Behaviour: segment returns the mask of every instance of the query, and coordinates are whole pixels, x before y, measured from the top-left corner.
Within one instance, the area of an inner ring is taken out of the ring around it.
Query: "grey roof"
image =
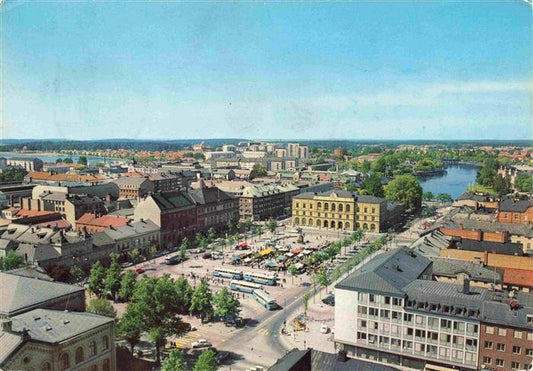
[[[431,265],[431,261],[425,257],[404,247],[380,254],[336,285],[335,288],[362,291],[366,291],[381,294],[387,294],[393,296],[404,296],[403,288],[412,281],[420,277],[423,272]]]
[[[39,262],[39,263],[59,258],[61,257],[61,253],[52,246],[48,244],[35,244],[21,243],[17,249],[15,250],[16,254],[27,257],[28,262]]]
[[[67,197],[67,201],[75,205],[82,205],[99,204],[99,203],[103,204],[103,200],[96,196],[71,195]]]
[[[112,181],[114,183],[120,186],[121,185],[128,185],[139,186],[144,185],[142,184],[146,182],[150,183],[150,181],[147,177],[139,176],[124,176],[116,179]]]
[[[435,230],[430,233],[419,238],[410,246],[414,251],[419,252],[426,256],[440,256],[440,251],[449,247],[453,238],[445,235],[441,231]]]
[[[46,272],[43,267],[36,267],[26,266],[19,268],[10,270],[5,273],[7,273],[19,276],[31,278],[39,279],[47,281],[53,281],[53,280]]]
[[[224,201],[233,200],[234,198],[225,192],[216,187],[210,187],[208,188],[201,188],[190,190],[188,192],[192,199],[198,204],[202,205],[211,204],[215,204],[219,202]]]
[[[28,330],[29,337],[34,340],[49,343],[60,343],[85,333],[103,325],[114,322],[113,318],[107,317],[85,312],[72,312],[44,309],[36,309],[12,318],[13,324],[13,331],[21,331],[24,329]]]
[[[148,219],[143,220],[129,223],[123,226],[117,227],[113,227],[109,228],[102,232],[106,234],[109,238],[115,241],[140,235],[159,231],[161,229],[154,222]]]
[[[312,348],[311,361],[311,371],[388,371],[396,371],[400,369],[390,366],[358,359],[348,358],[343,362],[338,360],[338,355],[334,353],[329,353],[318,351]]]
[[[381,203],[387,201],[383,198],[377,197],[369,195],[358,195],[357,197],[357,201],[363,203],[374,203],[376,204]]]
[[[14,333],[8,332],[0,331],[0,365],[2,365],[9,357],[23,342],[23,338],[21,334]]]
[[[2,235],[1,239],[12,240],[22,243],[35,244],[43,245],[41,244],[55,244],[59,245],[65,243],[75,243],[86,239],[77,232],[71,231],[67,232],[57,229],[37,226],[33,227],[26,225],[21,225],[12,223]]]
[[[2,300],[0,300],[0,313],[7,314],[20,312],[26,308],[30,308],[36,305],[45,303],[56,298],[80,292],[84,292],[83,288],[76,286],[30,278],[2,272],[0,272],[0,286],[2,289]]]
[[[259,197],[265,197],[270,195],[279,194],[290,192],[299,192],[299,188],[291,184],[280,185],[274,184],[266,184],[264,185],[258,185],[247,187],[243,190],[242,197],[250,197],[254,198]]]
[[[162,211],[182,208],[186,208],[194,206],[194,202],[190,196],[186,192],[176,191],[172,192],[150,195],[157,205]]]
[[[489,283],[501,284],[503,281],[503,270],[498,268],[487,267],[477,262],[456,259],[452,259],[437,257],[431,257],[433,264],[432,270],[434,276],[455,277],[460,273],[464,273],[470,276],[471,280]]]
[[[116,241],[108,235],[105,231],[100,231],[102,232],[97,232],[93,234],[92,235],[93,246],[101,248],[113,245]]]
[[[462,250],[477,251],[501,254],[508,255],[523,255],[523,250],[522,245],[518,243],[514,243],[510,242],[502,243],[490,241],[481,241],[465,239],[461,239],[458,248]]]
[[[462,218],[457,217],[453,217],[446,225],[446,227],[451,228],[458,228],[462,225],[463,229],[470,230],[480,230],[490,232],[509,232],[509,234],[514,235],[533,237],[533,225],[528,224],[508,223],[502,223],[491,221],[486,221]]]
[[[479,202],[485,202],[490,200],[490,197],[486,195],[472,193],[470,192],[466,192],[459,196],[457,200],[471,200]]]
[[[269,367],[268,371],[279,371],[296,370],[296,366],[302,358],[307,357],[311,358],[311,349],[301,350],[294,348],[277,361],[273,366]],[[298,370],[300,370],[302,366],[298,364]]]
[[[500,212],[501,211],[508,212],[518,212],[522,213],[526,211],[528,208],[533,207],[533,201],[531,200],[515,200],[511,198],[506,198],[501,200],[499,207]]]
[[[510,310],[510,306],[504,302],[509,299],[504,294],[500,300],[491,300],[484,303],[482,318],[485,322],[521,328],[528,328],[533,331],[533,323],[528,322],[528,316],[533,316],[533,294],[529,293],[518,292],[514,298],[519,304],[518,310]],[[503,293],[494,293],[496,295]]]
[[[338,190],[334,189],[336,190],[330,190],[323,192],[316,193],[314,192],[305,192],[298,195],[293,198],[300,199],[312,199],[315,197],[330,197],[353,198],[358,198],[363,196],[359,196],[354,193],[344,190]]]
[[[67,193],[61,192],[43,192],[39,197],[44,200],[51,201],[65,201],[67,198]]]

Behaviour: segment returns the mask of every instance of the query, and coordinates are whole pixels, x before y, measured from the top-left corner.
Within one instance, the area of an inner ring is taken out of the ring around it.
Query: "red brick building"
[[[518,223],[529,224],[533,223],[533,201],[529,200],[517,200],[510,198],[506,198],[500,202],[498,213],[498,221],[502,223]]]
[[[96,214],[86,213],[79,218],[76,222],[76,230],[80,232],[85,230],[90,233],[93,233],[103,231],[110,227],[120,227],[126,225],[130,220],[129,218],[116,215],[106,215],[98,217]]]

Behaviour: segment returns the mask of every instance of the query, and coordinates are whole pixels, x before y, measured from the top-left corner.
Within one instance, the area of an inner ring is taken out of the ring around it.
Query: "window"
[[[76,349],[75,358],[75,363],[77,364],[83,362],[84,360],[83,348],[81,346]]]
[[[371,294],[369,294],[369,302],[375,302],[375,295]]]
[[[104,335],[103,338],[103,350],[105,350],[109,349],[109,337],[106,335]]]
[[[520,363],[515,361],[512,361],[511,364],[511,369],[519,369],[520,367]]]
[[[514,338],[518,339],[522,339],[522,331],[519,331],[515,330],[513,335],[514,337]]]
[[[489,334],[494,334],[494,327],[490,326],[486,326],[486,333]]]
[[[102,370],[105,371],[109,371],[110,369],[110,363],[109,359],[105,359],[103,363]]]
[[[529,324],[533,324],[533,315],[527,315],[527,323]]]
[[[526,353],[525,351],[526,356],[533,357],[533,349],[526,349]]]
[[[69,356],[67,353],[63,353],[60,357],[60,364],[61,370],[65,370],[69,368],[70,366]]]
[[[504,352],[505,350],[506,345],[502,343],[498,343],[496,347],[496,350],[499,351]]]
[[[483,364],[488,365],[492,364],[492,359],[493,358],[484,356],[483,359]]]
[[[533,332],[529,331],[527,333],[527,340],[529,341],[533,341]]]
[[[512,349],[513,354],[521,354],[521,347],[519,346],[513,346]]]
[[[484,344],[484,348],[487,349],[493,349],[493,343],[490,341],[485,341]]]
[[[92,356],[96,355],[97,351],[97,348],[95,340],[94,342],[93,340],[90,344],[89,351],[89,355]]]
[[[42,371],[50,371],[52,370],[51,365],[49,362],[45,362],[45,364],[44,362],[41,368]]]
[[[506,336],[507,334],[507,330],[503,328],[499,328],[498,331],[498,335],[501,336]]]
[[[500,359],[496,359],[496,366],[500,367],[504,367],[504,360]]]

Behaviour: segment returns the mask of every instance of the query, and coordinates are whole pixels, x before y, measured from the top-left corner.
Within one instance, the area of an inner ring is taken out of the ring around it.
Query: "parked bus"
[[[251,293],[255,290],[260,290],[261,286],[260,285],[244,281],[231,280],[230,287],[233,290],[249,293]]]
[[[256,290],[253,290],[253,296],[255,299],[257,301],[267,309],[270,310],[276,309],[278,306],[274,298],[272,298],[269,294],[264,291],[260,289]]]
[[[218,268],[213,271],[213,275],[218,277],[231,278],[237,280],[241,280],[243,279],[243,275],[242,271],[226,268]]]
[[[181,258],[178,254],[171,257],[167,257],[164,262],[167,265],[174,265],[180,263],[182,259]]]
[[[277,275],[278,274],[272,273],[264,273],[258,272],[260,273],[252,272],[247,272],[245,273],[244,274],[244,280],[252,282],[272,286],[276,285]]]

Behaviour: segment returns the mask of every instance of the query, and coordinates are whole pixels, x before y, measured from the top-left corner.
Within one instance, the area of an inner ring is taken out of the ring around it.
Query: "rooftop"
[[[499,207],[499,211],[508,212],[514,212],[523,213],[529,208],[533,207],[533,201],[531,200],[516,200],[512,198],[506,198],[501,200]]]

